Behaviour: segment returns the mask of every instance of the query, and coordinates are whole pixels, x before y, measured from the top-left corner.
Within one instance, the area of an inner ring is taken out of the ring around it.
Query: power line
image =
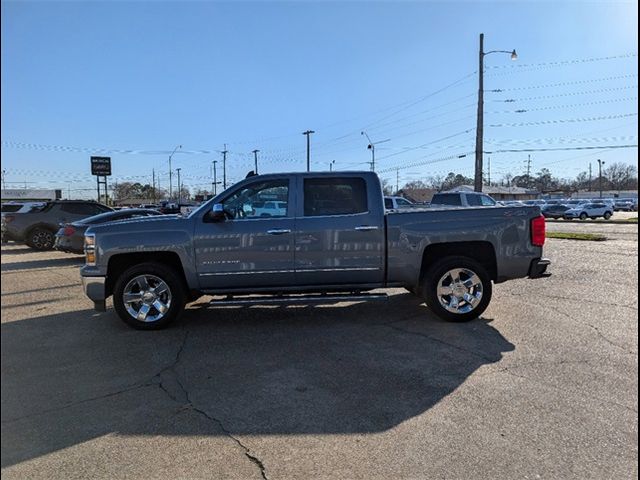
[[[610,145],[602,146],[604,145],[590,146],[562,147],[554,148],[541,148],[519,149],[503,149],[491,151],[484,151],[485,154],[508,153],[535,152],[561,151],[580,150],[605,149],[609,150],[610,149],[638,148],[638,144],[632,144],[630,145]]]
[[[491,69],[517,69],[537,67],[546,68],[560,66],[573,65],[577,64],[611,60],[637,57],[639,53],[631,53],[616,55],[601,57],[592,57],[586,58],[565,60],[561,61],[545,62],[525,64],[496,65],[487,67]]]
[[[519,113],[523,113],[539,111],[544,111],[558,109],[565,109],[597,105],[631,101],[637,100],[639,97],[626,97],[628,98],[612,99],[604,100],[581,103],[577,104],[548,106],[536,108],[523,108],[516,110],[509,110],[499,111],[485,112],[490,114]]]
[[[585,117],[569,119],[562,119],[542,121],[533,122],[511,123],[492,124],[488,127],[510,127],[533,126],[552,124],[564,123],[587,122],[594,121],[607,120],[637,116],[638,112],[634,113],[593,117]]]
[[[507,91],[517,91],[533,89],[547,88],[569,86],[574,85],[594,83],[598,82],[632,78],[637,78],[638,74],[626,74],[624,75],[612,76],[593,79],[579,80],[555,83],[547,84],[542,84],[522,87],[500,88],[489,90],[485,90],[485,93],[499,93]]]
[[[507,103],[511,103],[523,101],[541,100],[548,99],[570,96],[590,95],[591,94],[607,93],[617,91],[631,89],[637,89],[639,85],[630,85],[632,86],[627,86],[594,90],[561,93],[561,94],[538,96],[537,97],[513,98],[501,100],[493,100],[493,102]]]

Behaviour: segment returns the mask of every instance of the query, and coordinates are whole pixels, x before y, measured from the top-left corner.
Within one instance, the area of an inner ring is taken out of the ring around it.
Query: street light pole
[[[172,157],[176,151],[182,147],[181,145],[177,145],[172,152],[169,157],[169,177],[170,183],[169,190],[169,199],[173,198],[172,197],[172,167],[171,163]]]
[[[597,161],[599,165],[599,183],[600,197],[598,198],[602,198],[603,197],[603,193],[602,174],[602,165],[604,165],[606,163],[600,159],[597,160]]]
[[[178,190],[178,204],[182,203],[181,202],[181,189],[180,178],[180,174],[181,168],[177,168],[176,171],[177,171],[178,181],[178,186],[177,184]]]
[[[217,196],[217,171],[216,166],[217,160],[214,160],[213,163],[213,188],[212,188],[214,197],[216,194]]]
[[[334,160],[330,162],[329,165],[329,171],[332,172],[332,168],[334,163],[335,165],[335,160]]]
[[[224,144],[224,150],[221,152],[223,156],[223,190],[226,190],[227,185],[226,182],[226,159],[227,153],[228,153],[226,144]]]
[[[377,144],[384,143],[390,141],[390,139],[387,139],[382,141],[376,142],[372,142],[368,135],[365,131],[362,131],[360,135],[364,135],[367,139],[369,143],[367,148],[371,150],[372,154],[371,169],[371,171],[375,172],[375,145]]]
[[[307,139],[306,138],[307,150],[307,172],[311,171],[310,170],[310,135],[316,132],[312,130],[308,130],[304,132],[303,131],[303,135],[306,135]]]
[[[254,154],[254,158],[255,170],[254,169],[256,176],[258,173],[258,164],[257,153],[260,151],[256,149],[251,152]]]
[[[483,102],[484,104],[483,95],[484,89],[483,82],[484,66],[483,68],[484,56],[493,53],[506,53],[510,54],[512,60],[517,60],[517,55],[516,51],[496,50],[487,52],[483,52],[484,36],[482,32],[479,39],[479,82],[478,95],[477,118],[475,157],[475,166],[474,189],[477,192],[482,192],[483,182]]]

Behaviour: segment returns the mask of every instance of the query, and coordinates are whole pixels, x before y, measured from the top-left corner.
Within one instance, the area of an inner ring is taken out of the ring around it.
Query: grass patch
[[[606,236],[598,234],[582,233],[558,232],[547,232],[546,237],[551,238],[572,240],[587,241],[604,241],[607,239]]]
[[[638,217],[634,217],[626,219],[627,222],[632,223],[638,223]]]

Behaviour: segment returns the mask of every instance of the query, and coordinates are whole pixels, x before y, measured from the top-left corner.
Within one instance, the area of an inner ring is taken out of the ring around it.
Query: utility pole
[[[602,165],[604,165],[606,163],[600,159],[597,160],[597,161],[599,165],[599,182],[600,198],[604,197],[603,196],[602,174]]]
[[[216,169],[217,160],[213,160],[213,182],[212,189],[214,197],[216,194],[217,196],[217,167]]]
[[[221,152],[223,156],[223,190],[226,190],[227,186],[226,181],[226,159],[227,153],[228,153],[226,144],[224,144],[224,150]]]
[[[177,171],[178,183],[177,188],[178,186],[178,194],[177,198],[178,200],[178,204],[182,203],[181,202],[181,191],[180,174],[181,168],[177,168],[176,171]]]
[[[172,197],[172,167],[171,163],[172,157],[176,151],[182,147],[183,146],[179,145],[174,148],[174,149],[172,153],[170,154],[169,159],[169,199],[173,198]]]
[[[531,183],[530,175],[531,169],[531,157],[532,156],[528,155],[527,164],[527,171],[526,175],[527,179],[527,186],[530,187]]]
[[[588,191],[592,191],[592,165],[590,161],[589,166],[589,176]]]
[[[510,54],[512,60],[517,60],[517,55],[515,51],[496,50],[487,52],[483,52],[484,36],[482,32],[479,37],[479,67],[478,71],[479,77],[476,136],[475,155],[475,165],[474,188],[475,192],[482,192],[483,180],[483,106],[484,102],[483,98],[484,88],[483,80],[484,72],[483,62],[486,55],[493,53],[506,53]]]
[[[6,169],[3,169],[2,172],[2,181],[3,189],[6,190]]]
[[[491,160],[489,156],[488,158],[488,185],[490,188],[491,184]]]
[[[258,173],[258,164],[257,153],[260,151],[256,149],[251,152],[254,154],[254,159],[255,169],[254,171],[257,176]]]
[[[396,190],[395,192],[397,196],[397,194],[399,190],[399,168],[397,168],[396,171]]]
[[[334,163],[335,165],[335,160],[334,160],[330,162],[329,165],[329,171],[332,172],[332,168]]]
[[[310,170],[310,135],[316,132],[312,130],[308,130],[304,132],[303,131],[303,135],[306,135],[307,139],[306,138],[307,148],[307,172],[311,171]]]
[[[152,169],[152,187],[153,203],[157,202],[156,201],[156,196],[155,177],[155,169]]]

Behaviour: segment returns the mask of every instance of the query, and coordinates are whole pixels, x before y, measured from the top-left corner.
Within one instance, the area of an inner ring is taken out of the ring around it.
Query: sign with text
[[[105,157],[91,156],[91,174],[99,176],[111,176],[111,157]]]

